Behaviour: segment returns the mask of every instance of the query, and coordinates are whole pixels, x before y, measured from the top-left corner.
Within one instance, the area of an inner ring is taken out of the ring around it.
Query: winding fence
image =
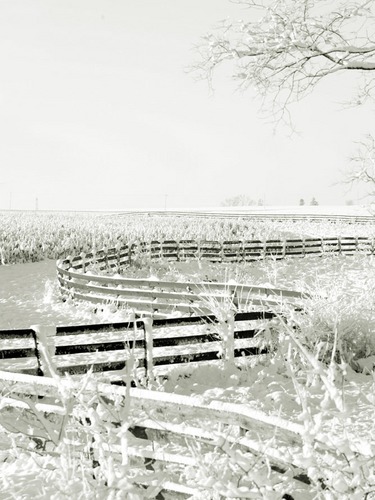
[[[197,486],[194,478],[202,470],[204,457],[213,453],[218,457],[240,461],[247,471],[261,462],[277,483],[284,484],[288,499],[297,491],[306,499],[313,497],[303,456],[304,426],[247,407],[213,400],[206,404],[200,398],[153,391],[133,386],[141,383],[147,387],[157,377],[166,375],[174,367],[195,366],[204,363],[242,362],[250,357],[266,354],[269,348],[264,332],[270,332],[282,318],[277,308],[285,302],[297,308],[306,296],[299,292],[240,284],[175,282],[127,278],[114,273],[125,273],[129,266],[142,264],[146,258],[182,261],[197,259],[219,262],[249,262],[267,258],[303,257],[310,254],[336,253],[351,255],[359,251],[372,256],[375,248],[373,239],[363,238],[306,239],[257,241],[209,241],[199,242],[191,240],[139,243],[66,258],[57,262],[57,274],[63,296],[99,303],[109,302],[132,309],[134,314],[146,316],[129,322],[91,325],[40,327],[0,332],[0,380],[2,425],[14,431],[14,414],[25,413],[30,416],[31,439],[36,433],[44,445],[54,439],[45,427],[40,425],[40,411],[45,415],[52,414],[63,422],[72,415],[63,397],[67,389],[85,394],[90,402],[94,393],[109,403],[126,405],[126,398],[130,396],[129,431],[127,452],[134,465],[147,461],[150,474],[158,464],[164,472],[158,486],[164,498],[187,498],[199,494],[210,498],[212,484]],[[121,446],[115,438],[120,423],[109,419],[107,429],[110,435],[100,451],[120,463],[123,458]],[[329,448],[321,438],[312,444],[320,454],[321,463],[329,464],[338,459],[337,451]],[[77,453],[89,453],[96,461],[99,443],[76,442],[74,446]],[[144,473],[137,481],[147,489],[155,486]],[[89,371],[95,374],[83,388],[80,381],[81,375]],[[212,314],[214,306],[228,315]],[[233,497],[234,492],[221,493],[221,498]],[[132,381],[132,387],[120,385]],[[177,312],[181,317],[172,317]]]
[[[308,255],[336,254],[351,255],[359,252],[372,256],[375,251],[375,242],[373,238],[342,237],[344,238],[316,238],[256,241],[201,241],[187,240],[175,241],[169,240],[134,243],[126,246],[101,250],[97,252],[68,257],[57,262],[57,274],[63,296],[95,303],[113,303],[120,307],[126,307],[140,314],[150,314],[156,317],[165,317],[175,313],[197,315],[206,315],[211,313],[216,304],[223,304],[241,312],[253,306],[276,307],[284,301],[297,305],[306,295],[294,291],[247,285],[210,282],[193,283],[148,279],[126,278],[126,269],[133,265],[141,267],[151,260],[161,259],[182,262],[192,259],[214,262],[251,262],[267,258],[280,259],[287,257],[304,257]]]

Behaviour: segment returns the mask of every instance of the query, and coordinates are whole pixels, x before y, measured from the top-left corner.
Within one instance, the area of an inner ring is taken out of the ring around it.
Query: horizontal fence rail
[[[149,261],[161,259],[183,262],[193,259],[215,262],[251,262],[267,258],[280,259],[288,257],[304,257],[308,255],[336,254],[351,255],[361,252],[367,255],[373,255],[375,251],[375,243],[374,238],[342,237],[340,238],[313,238],[259,241],[215,241],[175,240],[141,242],[68,257],[57,262],[57,274],[63,296],[96,303],[113,303],[121,307],[126,307],[142,314],[157,316],[167,316],[177,312],[181,314],[210,314],[214,303],[226,305],[240,311],[246,310],[250,306],[276,306],[282,301],[296,303],[307,296],[299,292],[240,284],[232,284],[209,282],[194,283],[149,279],[126,278],[126,270],[133,266],[142,266]]]
[[[310,484],[303,454],[305,430],[303,425],[238,404],[212,400],[207,404],[198,397],[180,395],[137,388],[128,389],[91,380],[83,388],[81,383],[70,379],[60,379],[4,372],[0,371],[0,390],[7,391],[8,396],[3,398],[1,407],[2,425],[14,429],[14,412],[21,411],[31,414],[41,412],[58,416],[62,419],[72,414],[61,399],[61,394],[85,391],[89,402],[94,394],[104,397],[107,403],[124,404],[127,396],[131,399],[130,412],[127,417],[130,423],[127,451],[133,465],[147,460],[155,470],[163,470],[164,478],[159,488],[164,492],[173,492],[175,498],[188,498],[195,494],[209,493],[210,486],[198,485],[194,476],[185,474],[186,468],[198,472],[202,466],[199,457],[203,460],[205,454],[216,453],[218,457],[238,458],[247,471],[255,464],[263,463],[274,481],[284,484],[290,499],[298,492],[298,498],[313,499],[317,492]],[[94,459],[103,456],[103,451],[115,461],[121,462],[123,449],[115,438],[117,422],[108,421],[108,415],[103,422],[107,429],[112,425],[113,438],[107,440],[109,444],[103,444],[100,455],[95,454],[98,446],[94,441],[88,444],[86,436],[82,443],[75,439],[75,452],[90,452]],[[330,448],[330,438],[322,433],[309,444],[320,454],[320,463],[330,468],[331,462],[341,460],[343,469],[347,465],[345,455],[339,456],[336,449]],[[47,441],[52,438],[40,424],[37,430],[38,439]],[[37,394],[40,398],[34,402],[20,399],[20,395],[26,396]],[[147,478],[144,474],[141,483],[147,486]],[[324,478],[320,478],[320,487],[324,490]],[[223,492],[222,498],[234,496]],[[36,431],[29,426],[32,438]],[[35,426],[38,420],[34,418]]]
[[[273,326],[273,321],[277,321],[276,313],[260,311],[260,312],[237,313],[233,318],[232,326],[226,319],[220,320],[213,315],[209,316],[161,319],[148,318],[131,322],[51,327],[35,326],[27,330],[0,330],[0,369],[36,375],[47,375],[53,370],[60,374],[68,373],[78,375],[90,371],[103,374],[111,380],[123,380],[128,367],[132,366],[132,378],[136,380],[145,379],[164,374],[172,367],[182,366],[188,363],[199,363],[219,360],[229,355],[240,360],[249,356],[264,354],[268,352],[262,333]],[[229,331],[233,338],[230,354],[226,352],[226,343],[223,338],[223,334]],[[48,354],[53,366],[46,365],[44,349],[48,346]]]
[[[308,494],[309,481],[302,464],[295,460],[289,460],[277,448],[282,446],[292,453],[301,448],[302,426],[237,404],[232,404],[215,401],[205,404],[198,398],[135,388],[131,388],[128,393],[131,400],[131,413],[129,417],[131,424],[127,452],[134,464],[142,463],[145,459],[162,469],[168,480],[164,480],[161,486],[162,491],[182,495],[183,499],[195,494],[210,491],[197,486],[194,480],[189,480],[183,477],[185,467],[191,467],[198,471],[201,465],[192,451],[192,445],[199,446],[202,454],[220,450],[224,455],[235,445],[245,452],[242,458],[250,464],[252,460],[264,460],[271,464],[271,469],[276,478],[281,478],[284,473],[290,474],[284,478],[291,493],[302,488]],[[61,389],[66,393],[67,388],[82,391],[81,385],[67,379],[58,380],[48,377],[38,377],[20,374],[12,374],[0,371],[0,390],[6,389],[11,394],[2,403],[2,412],[6,407],[32,413],[32,407],[27,401],[12,398],[12,394],[22,395],[43,394],[44,398],[35,403],[35,410],[57,415],[64,419],[67,411],[63,404],[59,404]],[[89,397],[94,393],[104,396],[107,401],[118,401],[120,397],[125,401],[126,389],[103,383],[95,384],[89,383],[84,387]],[[114,438],[104,451],[115,460],[121,461],[121,448]],[[2,426],[14,428],[13,413],[2,414]],[[260,433],[273,444],[266,447],[259,443],[258,437]],[[39,438],[47,440],[51,437],[39,426],[37,434]],[[77,452],[85,451],[84,444],[75,442]],[[96,445],[94,441],[89,452],[95,456]]]
[[[238,218],[261,220],[270,221],[268,220],[279,221],[316,221],[339,222],[345,222],[350,224],[367,223],[375,223],[375,215],[343,215],[311,213],[275,213],[271,211],[267,212],[263,211],[258,213],[239,209],[236,210],[213,210],[201,211],[193,210],[189,211],[167,210],[147,210],[131,211],[115,212],[114,214],[120,217],[131,216],[144,216],[194,218],[214,218],[229,219]]]
[[[37,375],[43,375],[38,362],[38,343],[36,331],[30,327],[29,329],[7,330],[0,330],[0,369],[8,369],[12,371]]]

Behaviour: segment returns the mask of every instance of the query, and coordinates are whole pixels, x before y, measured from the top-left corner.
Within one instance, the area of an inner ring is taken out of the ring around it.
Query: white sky
[[[0,81],[0,209],[34,209],[38,197],[39,208],[78,210],[137,208],[163,208],[166,200],[168,207],[204,207],[219,205],[225,198],[244,193],[255,199],[265,198],[266,204],[298,204],[300,197],[309,202],[313,196],[322,204],[343,204],[349,199],[356,201],[361,192],[355,189],[351,192],[339,184],[350,155],[355,151],[354,142],[371,130],[372,109],[343,110],[338,103],[352,87],[352,75],[330,78],[293,111],[294,122],[301,134],[290,139],[288,130],[280,128],[274,136],[273,126],[260,119],[258,107],[249,94],[238,94],[228,72],[221,71],[215,84],[216,94],[210,95],[206,82],[196,82],[186,69],[194,60],[193,44],[218,21],[226,17],[245,18],[247,12],[226,0],[0,0],[0,60],[2,77]]]

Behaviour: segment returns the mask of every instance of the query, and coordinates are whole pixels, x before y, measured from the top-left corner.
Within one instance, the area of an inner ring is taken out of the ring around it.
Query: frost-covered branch
[[[349,3],[343,0],[335,0],[328,2],[321,0],[265,0],[259,1],[244,0],[236,2],[247,7],[246,14],[250,20],[225,20],[210,33],[203,37],[197,49],[199,57],[193,68],[198,77],[207,79],[211,86],[213,74],[218,67],[224,64],[231,64],[232,75],[239,83],[240,88],[254,87],[260,96],[270,98],[274,106],[283,114],[287,105],[304,97],[324,78],[335,73],[347,70],[369,73],[375,69],[375,6],[373,1],[354,1]],[[374,89],[366,82],[363,88],[367,94],[361,97],[366,97]]]

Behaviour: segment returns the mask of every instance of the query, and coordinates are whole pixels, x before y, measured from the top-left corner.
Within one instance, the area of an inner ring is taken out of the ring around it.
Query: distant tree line
[[[319,205],[318,201],[313,197],[310,202],[310,206],[315,206]],[[302,197],[299,202],[300,207],[301,206],[304,206],[306,204],[304,199]]]
[[[226,207],[249,206],[263,206],[265,201],[261,198],[256,201],[248,195],[244,194],[240,194],[232,197],[226,198],[220,205]],[[314,196],[310,202],[310,206],[315,206],[320,205]],[[306,204],[304,199],[302,197],[299,202],[299,205],[302,206]]]
[[[240,194],[235,196],[227,198],[221,203],[221,206],[231,207],[232,206],[262,206],[265,204],[264,203],[263,199],[258,199],[257,201],[252,198],[248,195],[242,194]]]

